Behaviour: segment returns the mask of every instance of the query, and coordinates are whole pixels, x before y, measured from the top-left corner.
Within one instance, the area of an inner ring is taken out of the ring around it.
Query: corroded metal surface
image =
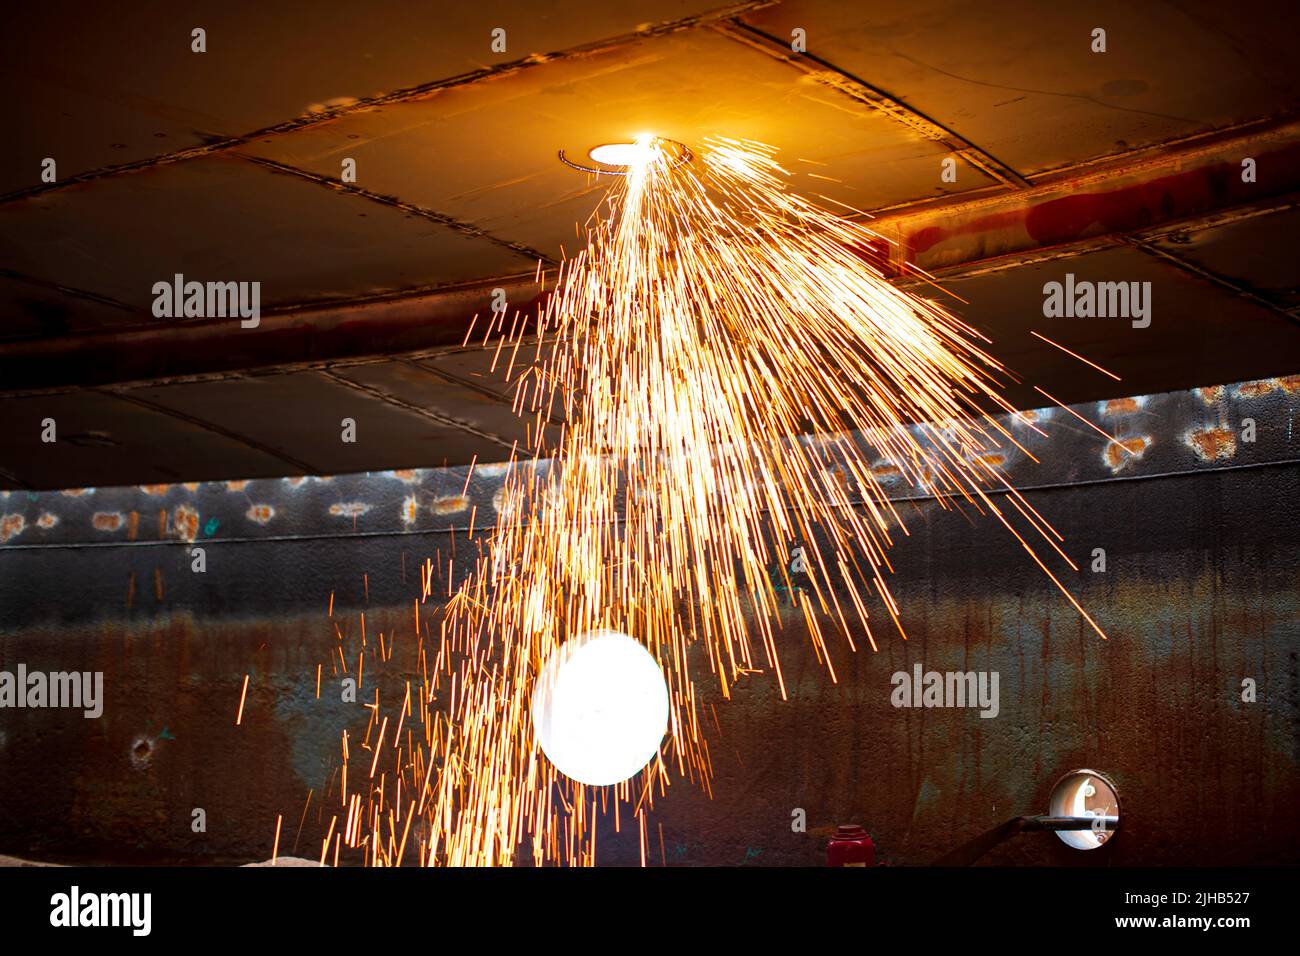
[[[1300,852],[1300,642],[1300,549],[1292,503],[1300,497],[1292,424],[1298,406],[1292,382],[1277,380],[1074,409],[1116,433],[1149,435],[1148,451],[1117,471],[1103,458],[1106,441],[1059,409],[1047,429],[1062,460],[1044,458],[1039,482],[1011,464],[1029,502],[1060,530],[1081,572],[1065,582],[1110,637],[1094,636],[1011,538],[985,517],[948,509],[902,485],[892,490],[909,533],[890,554],[906,640],[882,627],[879,653],[831,643],[834,681],[803,638],[797,608],[782,609],[783,701],[770,674],[752,673],[726,702],[707,680],[698,688],[715,773],[709,797],[696,782],[677,780],[649,817],[649,862],[673,865],[820,863],[829,827],[855,819],[871,831],[886,863],[923,865],[1014,815],[1045,812],[1051,782],[1074,767],[1093,766],[1115,779],[1125,804],[1121,834],[1100,852],[1073,852],[1049,834],[1022,834],[988,854],[982,864],[1288,863]],[[103,671],[106,703],[100,720],[57,709],[0,710],[0,851],[40,860],[243,862],[268,858],[277,814],[285,821],[280,852],[312,858],[339,807],[337,775],[341,731],[363,732],[376,689],[388,701],[411,675],[422,564],[431,559],[436,577],[418,627],[437,633],[437,603],[477,553],[464,530],[471,508],[488,515],[500,474],[473,478],[462,512],[434,515],[429,504],[464,487],[465,470],[315,480],[8,496],[5,509],[35,521],[51,501],[66,511],[45,547],[27,527],[0,550],[0,667]],[[896,708],[890,676],[919,664],[926,670],[997,671],[1001,690],[996,719],[962,708]],[[602,862],[638,863],[636,827],[605,817],[598,837]],[[342,701],[338,681],[366,655],[359,704]],[[206,548],[207,571],[194,574],[186,537]],[[124,511],[122,525],[98,531],[94,514]],[[411,496],[420,504],[418,522],[408,528],[399,508]],[[1256,442],[1241,441],[1243,417],[1257,419]],[[277,508],[264,525],[246,515],[261,504]],[[250,681],[241,724],[234,723],[245,677]],[[191,829],[196,807],[206,811],[206,832]],[[877,601],[871,619],[889,620]]]
[[[401,470],[336,476],[203,482],[41,492],[0,491],[0,548],[121,544],[225,542],[362,535],[411,534],[488,528],[496,522],[507,467],[499,462],[467,467]],[[1009,483],[1020,489],[1300,461],[1300,375],[1176,392],[1046,408],[993,418],[1014,440],[971,451],[1005,473]],[[892,500],[922,499],[932,496],[923,483],[909,481],[878,455],[874,477]],[[871,451],[870,436],[858,432],[835,436],[803,436],[797,440],[809,446],[851,441]],[[929,442],[925,427],[911,429],[918,441]]]

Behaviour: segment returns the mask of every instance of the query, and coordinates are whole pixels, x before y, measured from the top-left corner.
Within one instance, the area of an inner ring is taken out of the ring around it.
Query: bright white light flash
[[[658,662],[642,644],[617,630],[596,630],[566,642],[551,655],[538,678],[532,698],[532,720],[537,739],[545,755],[560,772],[578,782],[597,786],[619,783],[635,775],[653,759],[667,729],[669,704],[667,688]]]
[[[634,142],[604,144],[591,149],[588,155],[592,160],[607,166],[638,168],[648,165],[658,155],[659,149],[652,134],[641,134],[636,137]]]

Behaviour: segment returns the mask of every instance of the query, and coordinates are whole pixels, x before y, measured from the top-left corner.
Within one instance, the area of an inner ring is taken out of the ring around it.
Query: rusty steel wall
[[[648,821],[651,864],[819,864],[828,829],[850,820],[867,826],[889,864],[922,865],[1017,814],[1045,812],[1052,781],[1085,765],[1109,775],[1121,790],[1121,833],[1097,852],[1071,851],[1049,833],[1021,834],[980,861],[1011,864],[1250,864],[1300,861],[1300,522],[1300,476],[1292,427],[1300,408],[1292,379],[1077,406],[1077,413],[1146,444],[1116,468],[1104,440],[1057,409],[1044,463],[1006,462],[1028,501],[1059,529],[1082,572],[1068,583],[1111,639],[1097,638],[1006,532],[985,516],[948,509],[900,481],[890,489],[910,533],[890,554],[907,641],[881,627],[879,653],[832,644],[833,682],[801,636],[798,609],[786,608],[782,657],[788,700],[764,674],[743,681],[726,702],[707,681],[699,681],[714,772],[711,796],[679,779]],[[93,721],[65,709],[0,709],[0,852],[38,859],[95,862],[245,862],[269,857],[277,814],[285,819],[280,852],[315,857],[334,808],[321,809],[337,768],[341,730],[364,730],[368,711],[341,701],[332,664],[340,646],[354,659],[361,647],[362,613],[369,648],[384,634],[393,662],[366,666],[361,699],[390,698],[407,675],[422,561],[463,576],[474,553],[466,526],[491,524],[500,468],[316,479],[8,495],[3,502],[5,541],[0,547],[0,668],[104,672],[105,713]],[[925,671],[996,671],[1000,676],[999,716],[985,720],[973,709],[894,708],[890,675],[919,663]],[[640,853],[635,827],[605,818],[599,836],[601,862],[636,864]],[[1257,441],[1239,438],[1245,417],[1258,421]],[[241,725],[234,724],[245,675],[250,682]],[[195,545],[205,550],[206,572],[192,572]],[[206,833],[190,828],[195,808],[206,811]],[[1246,678],[1258,687],[1255,701],[1242,700]],[[1093,571],[1096,548],[1105,550],[1105,570]],[[323,666],[324,692],[316,699],[317,665]],[[791,828],[802,809],[808,832]]]

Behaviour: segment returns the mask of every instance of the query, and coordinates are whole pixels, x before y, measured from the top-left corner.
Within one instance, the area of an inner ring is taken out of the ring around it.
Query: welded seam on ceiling
[[[303,470],[305,474],[320,475],[320,469],[261,442],[207,420],[183,412],[163,404],[131,394],[127,390],[97,387],[88,389],[92,393],[119,400],[181,421],[225,438],[250,449],[272,457],[282,462]]]
[[[86,300],[115,309],[130,312],[139,312],[134,307],[104,295],[27,275],[11,268],[0,268],[0,277],[62,294],[67,296]]]
[[[1171,236],[1300,209],[1300,199],[1290,198],[1211,212],[1201,217],[1165,224],[1131,236],[1117,235],[1098,236],[1065,245],[1034,249],[937,270],[933,274],[940,284],[1060,260],[1130,245],[1148,252],[1147,245]],[[162,386],[247,380],[266,375],[351,368],[400,361],[450,383],[464,387],[507,406],[513,406],[508,396],[426,362],[468,350],[463,346],[438,346],[389,354],[364,355],[272,364],[249,371],[216,371],[133,380],[112,384],[113,391]],[[1169,260],[1171,266],[1189,271],[1231,293],[1248,298],[1291,320],[1297,317],[1284,306],[1228,279],[1160,248],[1160,258]],[[453,291],[459,287],[438,287],[417,293],[398,292],[299,306],[276,307],[265,314],[310,312],[322,308],[338,308],[431,296]],[[61,395],[82,392],[86,386],[66,385],[32,389],[0,390],[0,399]],[[899,286],[911,289],[934,289],[934,284],[915,276],[898,279]],[[532,279],[532,275],[520,275],[473,282],[473,286]],[[131,328],[135,330],[153,330],[153,324]],[[117,329],[96,330],[103,334],[117,333]],[[553,424],[562,424],[562,419],[552,419]]]
[[[536,54],[517,60],[365,98],[318,113],[297,117],[244,134],[226,137],[216,141],[140,160],[91,170],[51,183],[44,183],[0,195],[2,204],[121,174],[144,170],[228,151],[262,137],[294,132],[375,108],[427,98],[439,92],[511,75],[550,63],[591,56],[634,43],[712,24],[717,21],[736,17],[773,5],[774,0],[751,0],[649,26],[642,30],[601,39],[550,53]]]
[[[444,426],[460,430],[514,452],[518,443],[464,421],[403,400],[382,390],[347,378],[329,369],[322,369],[318,373],[340,385],[362,393],[387,404],[397,407]]]
[[[823,84],[906,126],[929,140],[939,143],[998,182],[1016,189],[1027,188],[1032,184],[1017,171],[954,131],[838,66],[811,53],[793,53],[788,43],[735,17],[712,24],[712,28],[724,36],[792,66]]]
[[[525,244],[498,237],[473,224],[392,196],[386,196],[328,176],[265,158],[244,154],[237,154],[238,158],[281,174],[293,176],[363,199],[378,203],[447,227],[460,234],[479,240],[484,240],[518,254],[554,266],[556,262],[544,253]]]
[[[1180,270],[1223,289],[1262,308],[1269,310],[1294,323],[1300,320],[1293,312],[1263,296],[1237,283],[1162,248],[1143,238],[1135,236],[1125,236],[1119,241],[1159,261],[1165,262]]]

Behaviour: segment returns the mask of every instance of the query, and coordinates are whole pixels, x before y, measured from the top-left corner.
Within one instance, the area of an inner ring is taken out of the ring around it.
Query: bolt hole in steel
[[[557,151],[561,162],[573,169],[595,175],[625,176],[633,170],[648,164],[661,155],[673,169],[693,160],[693,153],[682,143],[648,134],[638,135],[632,142],[600,144],[587,151],[590,163],[580,163],[569,158],[564,149]]]
[[[1094,821],[1091,826],[1081,829],[1056,829],[1056,835],[1069,846],[1083,850],[1098,849],[1113,837],[1119,826],[1119,801],[1117,788],[1106,776],[1089,769],[1079,769],[1066,774],[1054,786],[1050,796],[1048,813],[1051,818],[1086,817]]]

